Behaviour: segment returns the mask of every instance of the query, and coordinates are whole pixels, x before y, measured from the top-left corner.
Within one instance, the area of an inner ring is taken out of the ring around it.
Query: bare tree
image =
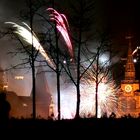
[[[70,4],[69,2],[71,8],[69,12],[70,12],[70,16],[69,18],[71,22],[73,35],[70,37],[72,38],[75,50],[75,60],[71,62],[69,58],[68,58],[66,63],[64,67],[65,70],[68,75],[76,87],[77,93],[77,98],[76,111],[75,118],[79,118],[80,104],[80,84],[82,76],[83,75],[81,71],[81,51],[83,47],[84,46],[85,46],[88,41],[91,40],[92,36],[90,35],[93,33],[89,33],[89,29],[91,28],[93,17],[93,13],[90,11],[92,11],[94,7],[94,3],[92,0],[92,2],[88,0],[78,0],[73,3],[70,0]],[[87,36],[84,35],[87,34]],[[74,67],[73,68],[73,69],[70,68]]]
[[[80,106],[80,84],[85,81],[84,79],[86,74],[92,69],[94,80],[96,84],[95,90],[96,92],[95,97],[96,95],[96,100],[95,104],[96,110],[95,116],[97,117],[98,111],[98,96],[97,98],[98,90],[98,86],[101,81],[105,78],[106,78],[108,74],[111,70],[108,66],[105,66],[112,60],[111,56],[105,63],[101,65],[100,59],[104,53],[111,53],[111,50],[109,50],[110,46],[110,42],[108,36],[108,32],[106,32],[107,28],[105,26],[104,29],[99,30],[98,28],[97,30],[95,25],[94,27],[94,23],[97,24],[95,18],[95,13],[97,14],[95,10],[96,3],[95,2],[97,1],[83,0],[79,0],[73,3],[70,3],[71,10],[70,11],[69,18],[71,22],[72,32],[73,33],[71,38],[72,38],[75,50],[75,60],[72,64],[67,58],[67,61],[64,66],[65,71],[68,75],[69,77],[76,87],[77,93],[77,101],[75,118],[79,118]],[[93,66],[97,65],[94,68]]]
[[[24,67],[24,68],[26,67],[22,66],[29,63],[31,67],[32,73],[32,92],[33,108],[33,119],[36,119],[36,89],[35,85],[36,87],[35,72],[36,74],[35,68],[36,70],[35,66],[35,62],[38,61],[37,58],[39,51],[39,49],[36,50],[34,46],[35,44],[34,39],[35,35],[33,31],[33,27],[34,17],[36,13],[35,13],[38,9],[40,7],[35,7],[32,2],[32,0],[27,1],[29,2],[29,19],[30,27],[26,25],[27,29],[28,27],[30,32],[29,34],[31,34],[31,44],[29,43],[29,45],[30,47],[27,47],[25,44],[28,44],[28,43],[23,43],[27,41],[25,40],[24,42],[19,36],[18,38],[19,32],[18,35],[14,34],[16,38],[21,44],[23,48],[22,52],[21,50],[17,52],[13,52],[16,54],[17,53],[23,53],[27,54],[28,58],[27,57],[25,61],[24,59],[24,63],[18,64],[16,66],[12,66],[12,68],[16,68],[20,66]],[[17,31],[19,27],[20,29],[20,26],[19,26],[15,24],[14,24],[17,29],[16,29]],[[18,31],[15,32],[14,29],[11,31],[17,33]],[[53,69],[52,67],[48,65],[49,67]],[[38,47],[40,47],[39,45]],[[28,49],[26,48],[30,48]]]
[[[56,69],[53,69],[54,72],[56,72],[57,86],[57,96],[58,94],[57,98],[58,114],[58,120],[62,119],[61,118],[61,114],[60,101],[60,75],[61,71],[60,60],[61,52],[62,52],[60,48],[59,47],[59,42],[58,44],[59,36],[60,36],[58,32],[56,27],[56,23],[53,24],[53,22],[51,25],[50,21],[47,16],[49,16],[38,12],[38,8],[39,9],[44,6],[42,5],[46,2],[44,1],[39,1],[39,4],[37,4],[38,2],[35,3],[33,7],[34,9],[34,16],[36,15],[43,20],[43,21],[48,23],[49,25],[48,32],[44,33],[46,34],[44,35],[48,37],[47,40],[42,40],[44,44],[45,43],[47,42],[48,48],[49,49],[47,49],[56,66]],[[55,4],[54,0],[51,0],[50,3],[46,3],[48,4],[49,7],[49,5],[53,7],[54,9]],[[25,11],[22,12],[23,17],[27,17]],[[45,11],[47,8],[48,7],[45,7]],[[30,18],[31,20],[31,17]]]
[[[108,37],[108,32],[105,32],[99,36],[97,45],[94,46],[95,50],[94,49],[94,56],[93,53],[93,52],[88,52],[90,53],[87,55],[93,55],[94,57],[94,59],[90,60],[91,59],[87,59],[91,65],[89,66],[91,67],[87,67],[86,75],[90,80],[90,77],[93,77],[93,79],[92,79],[95,83],[95,116],[96,118],[99,117],[99,110],[98,112],[99,107],[99,103],[98,103],[100,94],[99,91],[100,86],[102,83],[107,85],[111,84],[112,86],[112,88],[111,87],[109,88],[113,90],[112,91],[112,95],[109,96],[111,96],[115,99],[115,94],[117,94],[117,92],[118,88],[113,79],[113,69],[116,64],[117,60],[115,63],[114,61],[115,57],[117,57],[115,50],[113,50],[113,47],[109,35]],[[106,94],[105,92],[104,94]],[[114,104],[115,105],[115,101]],[[115,106],[113,107],[115,108]]]

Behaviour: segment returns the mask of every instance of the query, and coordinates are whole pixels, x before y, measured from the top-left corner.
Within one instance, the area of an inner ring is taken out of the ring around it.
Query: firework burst
[[[98,88],[98,118],[102,117],[104,113],[105,114],[108,116],[113,112],[116,112],[117,102],[116,92],[116,88],[112,81],[111,83],[99,83]],[[96,115],[95,114],[95,102],[96,104],[95,93],[96,93],[95,90],[96,85],[95,82],[91,81],[87,81],[90,83],[82,85],[81,92],[81,115],[92,116]]]
[[[101,81],[98,84],[98,91],[97,95],[98,101],[98,117],[102,117],[104,113],[105,114],[108,116],[113,112],[116,113],[117,107],[117,98],[118,88],[115,83],[111,78],[107,78],[111,76],[108,73],[108,76],[104,77],[105,74],[99,74],[98,79],[98,81]],[[95,97],[96,91],[96,79],[93,73],[93,70],[92,73],[89,69],[87,76],[89,78],[84,78],[82,79],[82,83],[85,83],[82,86],[81,91],[84,91],[84,95],[89,96],[92,96],[92,109],[92,115],[95,115],[95,107],[96,101]],[[86,108],[85,109],[86,111]]]
[[[116,86],[113,81],[108,82],[102,81],[98,86],[98,118],[102,117],[105,113],[106,114],[108,118],[110,116],[112,112],[116,113],[117,107],[117,92],[118,88],[116,88]],[[83,117],[91,117],[95,116],[95,102],[96,104],[95,95],[95,89],[96,85],[95,82],[94,77],[91,77],[91,79],[82,79],[82,82],[80,86],[81,101],[80,106],[80,116]],[[65,118],[70,119],[74,117],[75,116],[76,106],[76,89],[74,85],[69,84],[69,85],[61,90],[61,118]],[[55,103],[55,108],[57,108],[57,103]],[[55,113],[56,115],[57,117],[57,113]]]
[[[18,35],[19,38],[24,41],[30,45],[34,44],[33,45],[33,47],[41,53],[41,54],[46,60],[51,67],[55,69],[55,65],[51,59],[50,59],[48,55],[45,51],[43,47],[40,43],[39,40],[34,32],[31,32],[31,29],[26,23],[22,22],[25,27],[19,25],[13,22],[4,22],[7,24],[13,25],[12,26],[14,30],[13,32]]]
[[[64,39],[66,43],[70,54],[73,59],[73,49],[72,45],[68,32],[69,27],[67,19],[65,15],[63,14],[58,13],[55,9],[51,8],[46,9],[51,12],[50,17],[51,20],[56,22],[56,27],[59,32],[60,32]]]

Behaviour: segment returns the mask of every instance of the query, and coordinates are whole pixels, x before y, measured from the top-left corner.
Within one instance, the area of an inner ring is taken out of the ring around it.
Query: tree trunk
[[[95,92],[95,117],[98,118],[98,90],[99,80],[98,82],[99,74],[99,46],[97,49],[97,54],[96,67],[96,85],[95,89],[96,87]]]
[[[61,106],[60,102],[61,104],[60,99],[61,101],[60,94],[60,77],[59,62],[59,52],[58,39],[58,35],[56,26],[56,22],[55,25],[55,34],[56,48],[57,53],[56,56],[56,67],[57,81],[57,105],[58,109],[57,107],[58,111],[58,120],[62,119],[61,118]],[[52,6],[54,9],[54,0],[52,0]]]
[[[80,83],[78,83],[76,89],[77,87],[77,100],[76,109],[76,113],[75,117],[76,119],[80,118],[80,114],[79,116],[80,112]]]
[[[81,25],[81,21],[80,21],[79,36],[78,50],[77,63],[77,83],[76,87],[77,91],[77,100],[76,109],[76,113],[75,118],[80,118],[80,113],[79,115],[80,111],[80,59],[81,55],[80,57],[81,51],[81,40],[82,36]]]
[[[98,118],[98,83],[96,83],[96,87],[95,98],[95,117]]]
[[[36,119],[36,92],[35,79],[35,72],[34,61],[32,61],[32,87],[33,85],[32,93],[33,107],[33,119]]]
[[[56,67],[57,79],[57,92],[58,96],[57,100],[58,108],[58,120],[62,119],[61,118],[61,112],[60,99],[61,101],[60,96],[60,77],[59,64],[59,52],[58,45],[58,41],[57,32],[56,35],[56,41],[57,55],[57,64],[56,65],[57,69]]]
[[[34,89],[36,89],[35,84],[35,64],[34,66],[35,60],[34,52],[33,41],[33,15],[32,11],[33,13],[32,8],[32,1],[30,0],[30,23],[32,38],[32,48],[31,61],[32,75],[32,99],[33,105],[32,104],[33,107],[33,111],[32,109],[33,112],[32,113],[33,117],[32,115],[33,119],[36,119],[36,96],[35,98],[36,94],[36,90]]]

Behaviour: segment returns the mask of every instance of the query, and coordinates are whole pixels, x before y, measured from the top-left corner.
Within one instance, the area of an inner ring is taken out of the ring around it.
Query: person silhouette
[[[6,93],[3,91],[1,91],[0,94],[0,123],[4,123],[8,122],[9,118],[9,114],[11,109],[10,103],[6,100]]]

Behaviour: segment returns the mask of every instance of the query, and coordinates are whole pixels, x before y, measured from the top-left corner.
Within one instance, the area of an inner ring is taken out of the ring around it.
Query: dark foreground
[[[32,134],[34,136],[39,135],[40,137],[44,137],[48,138],[49,137],[53,138],[57,137],[60,138],[62,137],[67,140],[67,139],[71,139],[78,135],[79,138],[84,137],[86,137],[86,139],[92,137],[96,137],[100,138],[104,137],[104,139],[112,138],[110,139],[122,138],[122,135],[124,138],[129,137],[135,138],[140,137],[140,118],[122,118],[118,119],[114,118],[103,118],[99,119],[93,118],[83,118],[85,119],[80,118],[82,119],[62,120],[61,121],[55,120],[50,120],[38,119],[34,120],[30,119],[10,119],[6,124],[2,123],[0,126],[1,130],[2,130],[8,134],[7,132],[11,132],[14,137],[16,133],[20,134],[23,137],[25,137]]]
[[[95,129],[131,129],[139,128],[139,132],[140,130],[140,118],[129,118],[125,117],[123,118],[102,118],[98,119],[94,118],[88,118],[72,119],[68,119],[57,121],[59,120],[54,120],[36,119],[37,120],[29,119],[14,119],[14,118],[7,121],[6,123],[2,122],[0,124],[0,128],[6,128],[10,129],[14,128],[23,129],[21,128],[32,129],[43,129],[41,128],[48,129],[54,129],[52,130],[59,129]]]

